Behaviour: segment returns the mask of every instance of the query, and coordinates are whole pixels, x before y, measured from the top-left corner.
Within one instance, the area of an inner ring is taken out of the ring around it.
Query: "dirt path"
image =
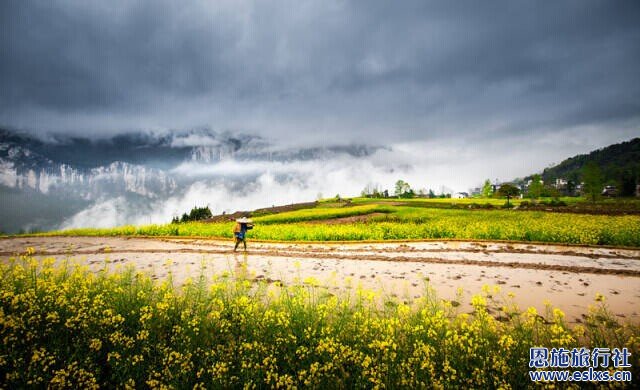
[[[483,285],[500,285],[504,298],[509,291],[515,294],[514,300],[522,309],[533,305],[543,312],[545,299],[565,311],[570,322],[580,322],[598,292],[604,295],[611,310],[620,318],[640,324],[640,250],[478,242],[422,242],[400,243],[324,244],[249,243],[248,253],[233,253],[230,241],[194,239],[163,239],[96,237],[27,237],[0,240],[0,259],[6,259],[33,246],[40,257],[73,258],[100,269],[108,259],[110,266],[131,265],[148,272],[156,279],[165,278],[170,272],[177,284],[186,278],[198,276],[201,271],[210,276],[224,272],[241,273],[255,280],[277,280],[288,284],[312,276],[332,290],[340,291],[360,285],[409,302],[424,294],[426,280],[443,299],[468,301],[470,296],[481,291]],[[463,292],[463,297],[455,297],[459,287]]]

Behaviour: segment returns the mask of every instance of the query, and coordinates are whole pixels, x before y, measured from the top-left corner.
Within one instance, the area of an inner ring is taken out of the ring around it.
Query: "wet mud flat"
[[[467,241],[441,241],[373,243],[273,243],[249,242],[248,252],[233,252],[232,241],[183,238],[162,239],[123,237],[21,237],[0,239],[0,261],[6,261],[33,246],[38,258],[53,257],[60,261],[71,259],[88,265],[96,270],[106,267],[113,270],[129,266],[148,273],[153,279],[166,279],[169,274],[178,286],[188,278],[194,279],[203,274],[208,278],[225,273],[252,280],[290,284],[312,278],[333,293],[339,294],[360,288],[379,291],[381,295],[409,303],[425,295],[427,286],[434,289],[438,298],[463,303],[459,310],[466,311],[471,295],[480,293],[484,285],[499,286],[500,292],[494,294],[496,309],[507,300],[523,309],[533,305],[543,314],[547,301],[564,311],[569,322],[581,322],[597,294],[602,294],[610,311],[622,320],[640,324],[640,250],[630,249]]]

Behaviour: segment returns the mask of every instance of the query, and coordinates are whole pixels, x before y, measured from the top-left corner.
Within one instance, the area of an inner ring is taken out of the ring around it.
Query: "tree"
[[[491,197],[492,193],[493,192],[491,183],[489,179],[486,179],[482,188],[482,197],[487,198]]]
[[[193,207],[189,214],[183,213],[182,218],[175,217],[172,219],[172,223],[185,222],[203,220],[212,217],[212,213],[208,206],[204,207]]]
[[[566,190],[568,195],[570,196],[574,196],[576,185],[574,180],[568,180]]]
[[[395,195],[399,197],[400,196],[401,196],[404,191],[403,191],[406,184],[403,180],[398,180],[395,185]]]
[[[499,196],[508,198],[507,199],[507,207],[509,204],[510,198],[519,195],[520,191],[516,186],[509,184],[502,184],[498,190],[497,193]]]
[[[377,198],[379,198],[381,195],[380,189],[378,187],[380,186],[378,184],[370,183],[368,183],[362,191],[361,193],[362,197]]]
[[[204,207],[195,207],[190,211],[189,218],[190,221],[196,221],[206,219],[212,217],[212,214],[208,206]]]
[[[433,190],[431,189],[429,189],[428,196],[431,199],[435,198],[436,196]]]
[[[620,190],[620,196],[634,196],[636,188],[636,174],[630,169],[628,169],[623,171],[620,175],[620,182],[619,186]]]
[[[529,186],[528,193],[529,197],[533,199],[537,199],[541,196],[543,188],[543,185],[539,174],[535,174],[537,175],[534,175]]]
[[[592,202],[595,202],[599,195],[602,190],[603,185],[602,183],[603,181],[601,172],[599,166],[594,162],[588,162],[583,168],[582,174],[582,178],[584,185],[583,191],[586,196],[591,199]]]
[[[561,196],[561,195],[560,191],[555,188],[554,186],[550,185],[543,185],[541,195],[543,197],[548,197],[557,198]]]
[[[408,183],[402,180],[398,180],[395,185],[395,195],[399,197],[413,197],[413,191]]]
[[[367,184],[361,192],[361,196],[364,197],[369,197],[371,196],[373,192],[372,186],[369,182],[369,184]]]

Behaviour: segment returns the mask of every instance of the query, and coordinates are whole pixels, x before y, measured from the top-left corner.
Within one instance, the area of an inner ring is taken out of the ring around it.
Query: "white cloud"
[[[135,216],[128,209],[128,205],[124,197],[110,198],[112,199],[98,201],[90,207],[78,213],[64,221],[60,226],[60,229],[91,227],[98,228],[104,228],[124,225],[130,223]]]
[[[130,224],[164,223],[196,206],[209,206],[215,214],[315,200],[320,192],[325,198],[339,194],[344,197],[357,196],[368,185],[373,184],[393,192],[395,182],[399,179],[406,180],[415,190],[432,189],[437,193],[444,189],[451,192],[465,191],[480,185],[486,179],[504,181],[542,171],[552,159],[558,162],[571,155],[587,152],[606,145],[606,139],[598,127],[581,127],[573,130],[574,143],[561,142],[561,135],[545,134],[535,136],[524,134],[488,140],[479,145],[469,139],[453,137],[447,140],[426,140],[395,144],[365,157],[354,157],[338,153],[324,160],[294,161],[241,161],[230,159],[211,164],[185,162],[169,172],[190,184],[181,192],[166,199],[159,199],[142,207],[130,204],[122,197],[102,200],[65,221],[61,227],[103,227]]]
[[[177,135],[172,139],[171,146],[174,147],[189,147],[206,146],[211,147],[220,145],[220,141],[213,137],[209,135],[201,134],[190,134],[183,135]]]

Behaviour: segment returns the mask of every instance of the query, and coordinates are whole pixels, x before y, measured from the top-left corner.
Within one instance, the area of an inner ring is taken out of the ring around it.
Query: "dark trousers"
[[[242,242],[244,246],[244,250],[246,251],[247,247],[246,242],[246,238],[244,237],[241,238],[237,236],[235,238],[235,244],[234,251],[236,251],[240,243]]]

